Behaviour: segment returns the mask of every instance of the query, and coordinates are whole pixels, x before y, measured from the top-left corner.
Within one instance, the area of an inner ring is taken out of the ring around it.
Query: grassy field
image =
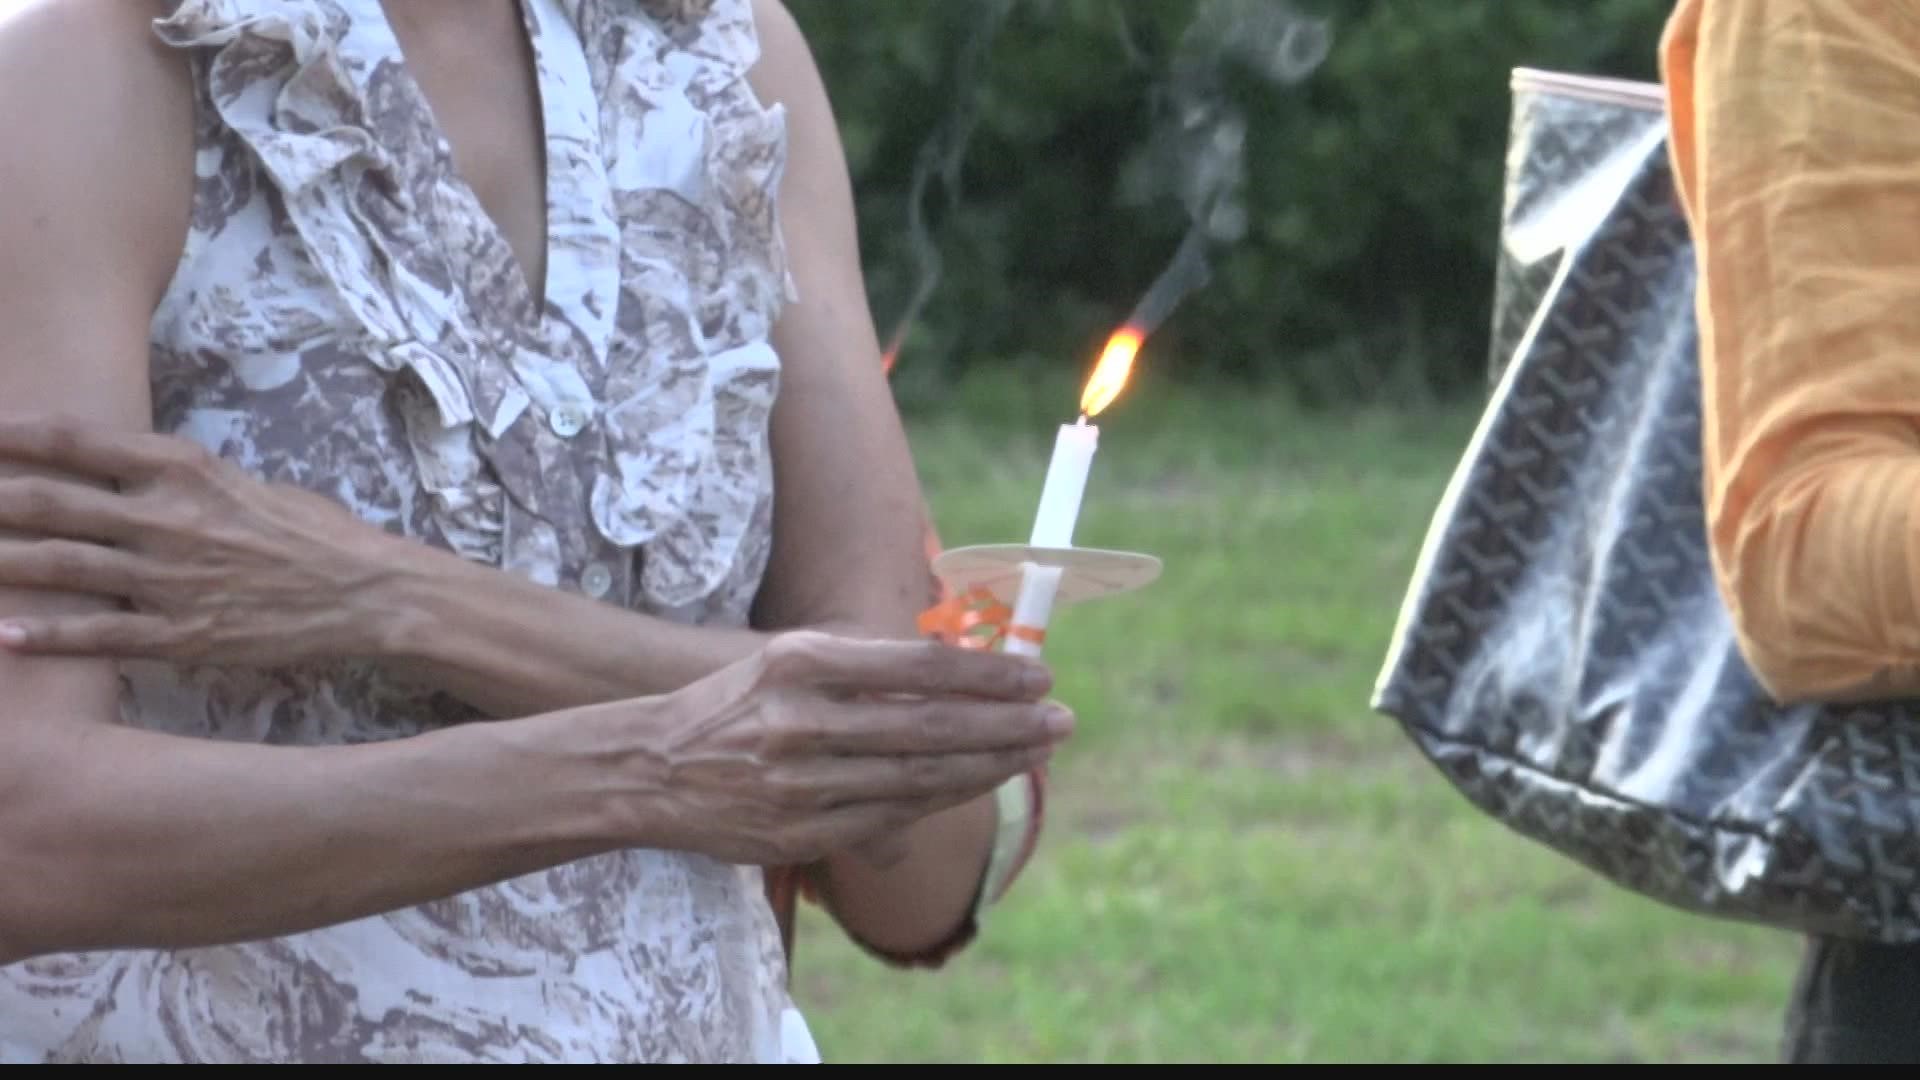
[[[1797,943],[1784,935],[1692,918],[1622,892],[1472,811],[1367,702],[1403,588],[1430,512],[1474,417],[1458,409],[1309,419],[1276,400],[1176,393],[1148,377],[1107,416],[1078,542],[1151,551],[1166,559],[1166,576],[1147,592],[1063,613],[1048,644],[1061,694],[1081,715],[1079,735],[1057,760],[1049,830],[1035,863],[972,949],[936,973],[887,970],[854,950],[815,912],[803,920],[796,984],[829,1061],[877,1062],[1770,1061]],[[943,537],[950,545],[1025,539],[1055,424],[1075,390],[986,382],[959,390],[932,418],[912,422],[916,452]]]

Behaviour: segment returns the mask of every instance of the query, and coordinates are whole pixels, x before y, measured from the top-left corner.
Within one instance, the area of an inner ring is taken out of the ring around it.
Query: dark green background
[[[1322,65],[1301,84],[1277,87],[1226,64],[1230,98],[1247,116],[1244,238],[1216,256],[1214,278],[1186,301],[1148,344],[1157,379],[1247,380],[1294,389],[1307,404],[1389,396],[1401,402],[1480,388],[1487,370],[1485,351],[1512,68],[1522,66],[1654,80],[1667,0],[1322,0],[1296,9],[1331,21],[1332,47]],[[988,53],[956,211],[936,182],[926,203],[945,266],[940,286],[914,327],[895,385],[906,408],[926,403],[968,365],[1075,367],[1076,376],[1170,258],[1189,222],[1178,203],[1130,197],[1126,179],[1157,176],[1149,155],[1174,46],[1201,0],[1015,0]],[[872,302],[883,335],[892,329],[914,288],[916,262],[906,229],[910,181],[920,147],[957,102],[956,73],[968,35],[988,10],[986,0],[790,0],[828,80],[855,177]]]

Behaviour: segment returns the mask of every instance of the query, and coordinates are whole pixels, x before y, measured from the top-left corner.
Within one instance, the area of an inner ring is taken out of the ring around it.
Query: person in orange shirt
[[[1745,657],[1762,685],[1781,703],[1905,697],[1920,694],[1920,297],[1920,10],[1884,0],[1679,0],[1662,38],[1660,60],[1670,110],[1672,158],[1698,256],[1707,512],[1716,574]],[[1783,1054],[1794,1061],[1920,1061],[1920,948],[1817,939],[1810,942],[1790,1005]]]

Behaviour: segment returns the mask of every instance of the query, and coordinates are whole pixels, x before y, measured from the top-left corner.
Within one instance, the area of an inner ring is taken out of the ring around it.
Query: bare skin
[[[152,5],[121,0],[40,0],[0,24],[0,189],[9,193],[0,231],[0,531],[0,618],[27,632],[0,671],[0,960],[81,947],[185,945],[271,936],[391,909],[619,846],[673,847],[764,865],[815,862],[848,932],[886,950],[930,947],[965,917],[991,842],[994,786],[1042,762],[1071,722],[1044,702],[1046,674],[1017,660],[888,639],[908,638],[926,594],[917,485],[883,379],[859,274],[847,178],[827,100],[796,28],[777,3],[760,4],[764,61],[752,78],[764,101],[786,105],[792,142],[783,208],[794,271],[807,296],[774,332],[786,368],[773,433],[779,485],[776,550],[752,630],[687,628],[542,587],[382,533],[314,495],[268,487],[178,441],[151,435],[146,378],[147,324],[183,242],[192,180],[190,91],[179,59],[151,40]],[[132,656],[267,665],[343,654],[391,662],[505,719],[384,745],[306,750],[214,744],[118,727],[114,658]],[[545,277],[538,113],[517,14],[507,2],[392,0],[392,22],[467,178],[510,239],[535,290]]]

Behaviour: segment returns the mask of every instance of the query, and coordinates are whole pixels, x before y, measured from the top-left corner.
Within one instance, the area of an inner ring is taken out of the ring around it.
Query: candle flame
[[[1096,416],[1111,404],[1120,394],[1128,381],[1135,358],[1144,340],[1144,335],[1135,327],[1127,325],[1117,330],[1109,339],[1085,387],[1081,401],[1081,411],[1084,417]]]

